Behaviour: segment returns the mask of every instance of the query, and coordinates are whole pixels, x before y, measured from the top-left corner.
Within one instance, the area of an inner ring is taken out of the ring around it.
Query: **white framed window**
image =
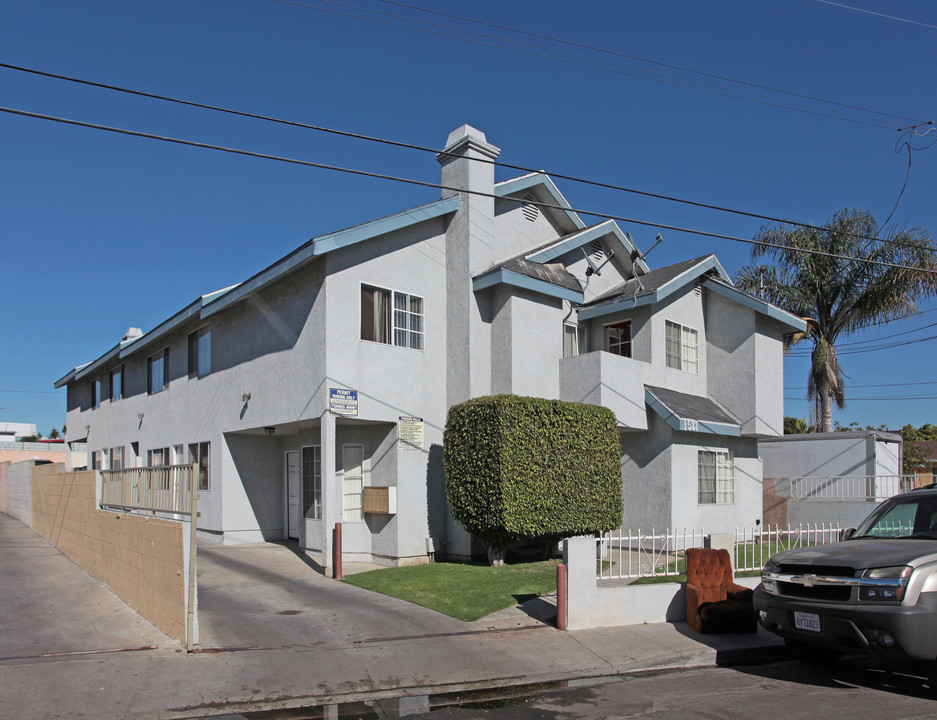
[[[727,451],[701,450],[698,453],[698,504],[734,504],[734,454]]]
[[[122,384],[123,369],[124,365],[120,365],[110,371],[109,375],[110,395],[111,402],[121,399],[123,396],[123,382]]]
[[[104,469],[102,462],[103,455],[103,451],[93,451],[91,454],[91,470],[99,470]]]
[[[100,406],[102,398],[102,383],[100,378],[95,378],[91,383],[91,409],[98,409]]]
[[[632,357],[632,324],[630,320],[626,320],[610,324],[603,325],[603,332],[606,351],[623,357]]]
[[[585,327],[574,324],[564,323],[563,348],[563,357],[573,357],[586,352],[586,338]]]
[[[698,373],[698,330],[667,320],[666,325],[666,366],[694,374]]]
[[[122,447],[117,447],[111,448],[109,452],[110,454],[109,468],[113,470],[120,470],[124,468],[124,448]]]
[[[188,463],[198,465],[198,474],[199,472],[198,487],[199,491],[206,491],[210,490],[210,442],[203,442],[199,443],[193,443],[188,445]]]
[[[211,372],[211,331],[208,325],[188,334],[188,377],[203,377]]]
[[[367,285],[361,285],[361,315],[360,336],[363,340],[422,350],[424,346],[424,318],[423,297]]]
[[[363,522],[362,500],[363,490],[363,445],[343,445],[343,522]]]
[[[169,455],[169,448],[155,448],[147,451],[147,466],[161,466],[170,464]]]
[[[322,519],[322,490],[321,467],[321,446],[304,446],[302,450],[302,476],[303,498],[303,513],[305,518],[316,519]]]
[[[149,394],[155,394],[162,391],[167,386],[167,378],[169,349],[168,347],[149,357],[147,361],[148,366],[147,389]]]

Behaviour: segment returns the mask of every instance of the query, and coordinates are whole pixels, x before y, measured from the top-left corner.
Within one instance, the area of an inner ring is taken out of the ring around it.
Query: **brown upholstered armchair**
[[[686,550],[686,567],[687,581],[686,588],[687,622],[694,630],[703,633],[753,633],[757,631],[757,622],[752,600],[753,590],[734,583],[730,557],[726,549],[691,548]]]

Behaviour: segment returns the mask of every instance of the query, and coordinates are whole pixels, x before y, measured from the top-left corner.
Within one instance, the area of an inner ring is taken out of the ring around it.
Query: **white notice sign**
[[[424,422],[422,418],[406,416],[400,416],[398,422],[398,449],[422,450],[424,443]]]

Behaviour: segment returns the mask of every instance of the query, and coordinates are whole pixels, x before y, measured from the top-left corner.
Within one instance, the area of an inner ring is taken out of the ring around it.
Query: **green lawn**
[[[511,564],[499,567],[450,563],[436,563],[411,567],[389,568],[352,575],[342,581],[356,586],[402,599],[437,611],[464,621],[474,621],[496,611],[556,590],[556,561]]]

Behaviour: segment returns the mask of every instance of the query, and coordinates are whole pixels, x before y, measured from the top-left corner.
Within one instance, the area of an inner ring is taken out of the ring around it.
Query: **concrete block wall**
[[[596,577],[596,543],[594,537],[578,537],[563,541],[564,562],[567,566],[567,629],[572,630],[666,622],[682,622],[686,620],[686,606],[685,583],[667,583],[633,586],[624,581],[604,581],[600,584]],[[753,588],[760,584],[760,577],[736,578],[738,584]]]
[[[39,465],[32,470],[32,528],[54,544],[77,564],[106,585],[126,603],[162,631],[181,642],[185,642],[186,622],[186,603],[185,524],[161,519],[104,511],[97,508],[95,492],[96,474],[91,471],[65,473],[56,465]]]
[[[32,526],[32,474],[35,464],[32,460],[20,462],[8,462],[0,463],[0,511],[5,513],[19,520],[28,526]]]

